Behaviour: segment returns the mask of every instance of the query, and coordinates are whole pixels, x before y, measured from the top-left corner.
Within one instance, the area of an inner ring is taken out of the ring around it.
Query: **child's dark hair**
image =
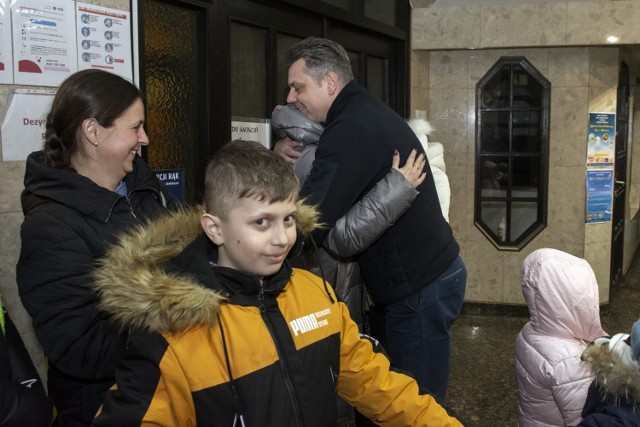
[[[207,212],[219,216],[224,219],[242,198],[254,197],[261,201],[272,203],[292,199],[297,200],[299,188],[299,182],[290,165],[282,158],[259,143],[253,141],[235,140],[226,144],[215,153],[206,170],[204,203]]]

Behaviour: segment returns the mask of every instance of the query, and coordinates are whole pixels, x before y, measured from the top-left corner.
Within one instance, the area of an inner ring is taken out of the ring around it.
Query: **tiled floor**
[[[517,389],[514,364],[514,345],[516,336],[524,324],[528,321],[528,317],[512,317],[463,314],[453,326],[454,342],[451,377],[447,397],[447,404],[453,409],[472,427],[516,427]],[[634,321],[640,318],[640,254],[637,254],[625,278],[624,284],[612,289],[610,303],[601,310],[602,327],[610,334],[629,331]]]

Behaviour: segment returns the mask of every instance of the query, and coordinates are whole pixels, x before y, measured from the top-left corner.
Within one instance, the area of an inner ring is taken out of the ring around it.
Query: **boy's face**
[[[280,202],[270,203],[252,197],[241,199],[238,205],[230,211],[226,220],[214,215],[206,214],[201,218],[201,223],[206,234],[219,248],[218,265],[244,271],[258,276],[261,280],[265,277],[276,273],[280,268],[296,239],[296,220],[297,208],[293,194],[289,200]]]

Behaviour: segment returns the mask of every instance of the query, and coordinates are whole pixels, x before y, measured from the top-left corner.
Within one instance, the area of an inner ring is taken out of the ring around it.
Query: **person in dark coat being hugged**
[[[93,69],[77,72],[66,79],[59,88],[47,117],[44,149],[30,154],[27,161],[21,202],[25,218],[21,228],[21,252],[17,267],[17,280],[21,301],[33,320],[34,329],[49,362],[48,389],[57,411],[56,426],[85,426],[90,424],[103,399],[104,394],[114,382],[115,369],[122,355],[126,337],[112,325],[109,318],[97,310],[98,297],[93,288],[90,272],[120,232],[157,216],[177,203],[138,154],[139,149],[149,143],[144,127],[145,111],[139,90],[130,82],[112,73]]]
[[[447,222],[443,217],[432,174],[428,174],[423,183],[417,187],[419,194],[406,212],[366,250],[356,256],[365,284],[376,305],[383,309],[387,340],[384,344],[390,354],[393,366],[412,373],[420,385],[438,398],[444,400],[448,382],[452,339],[450,327],[459,314],[463,303],[467,275],[465,266],[459,255],[459,247]],[[325,228],[313,234],[319,246],[340,217],[389,172],[391,165],[391,155],[396,149],[404,159],[414,149],[419,153],[424,153],[421,143],[404,119],[354,80],[349,58],[344,48],[331,40],[311,37],[294,44],[285,54],[284,64],[288,69],[288,104],[292,104],[310,119],[326,126],[319,141],[314,162],[300,194],[308,203],[318,205]],[[280,140],[274,150],[284,157],[299,157],[289,139]]]

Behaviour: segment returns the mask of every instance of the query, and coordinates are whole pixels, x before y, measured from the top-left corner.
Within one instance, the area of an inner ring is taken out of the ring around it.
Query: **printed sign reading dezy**
[[[25,160],[31,152],[42,149],[44,140],[46,117],[55,93],[53,90],[16,89],[9,99],[2,123],[2,155],[4,161]]]

